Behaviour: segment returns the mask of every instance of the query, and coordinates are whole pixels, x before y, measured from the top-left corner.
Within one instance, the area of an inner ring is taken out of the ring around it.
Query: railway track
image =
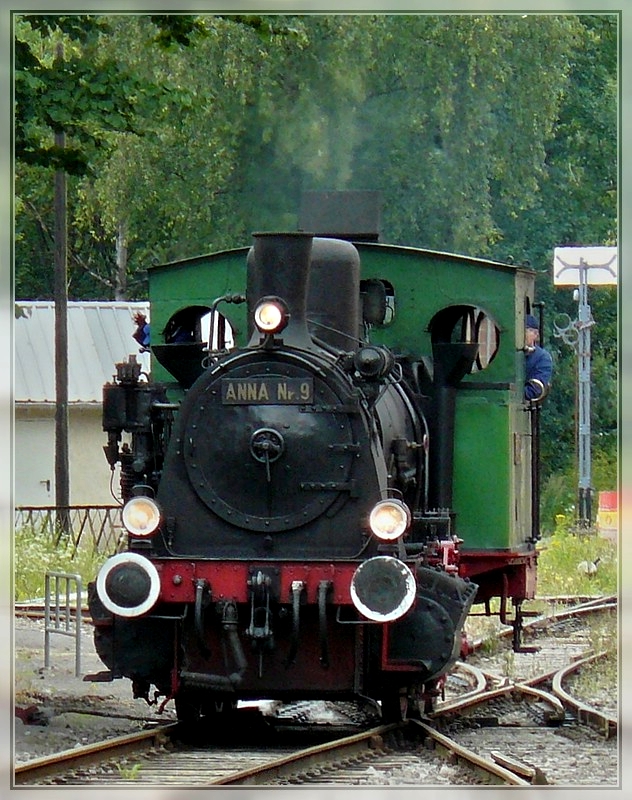
[[[203,787],[233,785],[371,785],[397,782],[399,774],[407,775],[407,782],[434,783],[438,775],[450,775],[450,783],[528,785],[529,782],[501,764],[456,745],[427,725],[410,721],[370,729],[362,732],[305,748],[266,745],[231,748],[186,745],[177,740],[176,725],[138,735],[123,737],[25,764],[16,770],[16,785],[45,785],[134,787],[139,785],[160,787],[173,786]],[[439,749],[428,749],[428,739],[453,755],[453,763],[446,772],[446,762]]]
[[[196,745],[179,740],[177,725],[160,725],[139,735],[123,737],[22,764],[14,770],[15,785],[209,786],[222,785],[466,785],[501,783],[508,785],[585,785],[588,779],[577,776],[577,761],[585,762],[601,786],[617,784],[616,714],[576,699],[567,684],[573,673],[599,662],[603,654],[590,653],[585,634],[575,622],[577,615],[566,609],[552,618],[532,621],[528,626],[539,646],[537,654],[530,654],[531,666],[516,663],[511,677],[494,669],[508,659],[501,653],[458,665],[448,683],[446,698],[428,718],[390,726],[372,726],[348,735],[354,724],[330,727],[324,740],[306,747],[301,745],[311,733],[299,738],[304,712],[296,710],[297,724],[291,724],[291,713],[286,711],[285,724],[259,741],[248,737],[238,746]],[[614,599],[605,602],[586,604],[580,615],[609,613],[617,606]],[[550,654],[561,641],[564,654]]]
[[[570,676],[608,657],[606,652],[594,653],[592,623],[600,615],[616,614],[616,598],[607,598],[585,603],[573,609],[564,609],[549,617],[533,620],[525,627],[529,642],[536,645],[534,652],[520,654],[501,648],[493,655],[479,653],[472,664],[459,664],[459,672],[468,675],[468,688],[453,693],[438,705],[432,717],[435,724],[454,740],[484,756],[530,767],[531,780],[559,785],[617,785],[619,767],[616,740],[618,717],[616,706],[616,687],[611,687],[610,695],[614,694],[614,702],[604,708],[576,698],[568,684]],[[511,670],[506,669],[509,654],[511,658]]]

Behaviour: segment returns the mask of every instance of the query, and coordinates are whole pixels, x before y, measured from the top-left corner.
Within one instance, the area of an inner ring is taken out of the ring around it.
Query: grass
[[[89,580],[94,580],[100,566],[105,559],[105,555],[94,552],[92,546],[79,547],[75,553],[74,543],[68,540],[55,544],[56,537],[48,531],[35,526],[26,526],[14,531],[14,601],[19,602],[43,597],[45,590],[45,574],[50,571],[76,574],[80,575],[84,588]]]
[[[604,694],[604,687],[618,687],[618,662],[616,650],[610,652],[603,658],[581,669],[574,677],[572,684],[572,692],[589,704],[592,704]],[[612,695],[612,689],[608,694]]]
[[[120,775],[124,780],[131,781],[137,781],[140,779],[141,763],[137,763],[127,767],[127,764],[118,764],[116,765]]]
[[[539,547],[537,592],[538,596],[555,595],[601,595],[616,594],[618,586],[618,568],[617,545],[592,533],[575,533],[566,517],[559,515],[556,519],[556,529],[552,535],[542,540]],[[578,565],[585,561],[595,561],[599,559],[596,573],[591,578],[578,570]]]
[[[556,518],[556,529],[552,535],[543,539],[538,547],[538,567],[537,592],[535,600],[525,603],[524,609],[544,614],[550,611],[550,605],[546,600],[538,599],[553,596],[583,596],[616,594],[618,586],[618,562],[617,545],[592,533],[576,533],[567,517],[558,514]],[[469,637],[484,640],[483,652],[494,656],[500,646],[497,634],[502,628],[498,616],[500,604],[498,598],[493,598],[489,605],[493,616],[469,615],[466,624],[466,631]],[[617,626],[616,614],[605,623],[605,630],[595,630],[593,646],[596,651],[612,648],[616,651]],[[594,561],[600,558],[595,576],[589,577],[577,570],[582,561]]]

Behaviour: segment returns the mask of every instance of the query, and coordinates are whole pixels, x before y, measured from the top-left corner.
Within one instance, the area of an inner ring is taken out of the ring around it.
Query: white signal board
[[[575,246],[555,248],[554,253],[553,275],[554,285],[562,285],[579,286],[582,282],[580,277],[582,270],[586,271],[584,282],[588,285],[616,285],[618,274],[618,260],[617,247],[602,246],[586,247]]]

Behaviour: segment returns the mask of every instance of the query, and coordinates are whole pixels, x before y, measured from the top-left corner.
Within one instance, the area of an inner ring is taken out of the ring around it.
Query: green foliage
[[[546,476],[541,491],[540,515],[542,532],[547,535],[555,529],[557,515],[563,515],[573,520],[577,514],[578,490],[578,465],[569,463],[571,459],[567,456],[575,454],[574,445],[570,442],[569,449],[559,461],[568,463],[565,469]],[[619,485],[618,474],[618,453],[616,432],[609,436],[603,433],[597,435],[592,439],[591,480],[593,496],[593,516],[597,513],[599,493],[603,491],[615,491]],[[563,430],[558,438],[558,448],[563,440]]]
[[[107,145],[107,132],[136,130],[135,121],[141,97],[150,93],[152,88],[149,84],[140,84],[132,74],[123,71],[118,60],[104,57],[100,37],[109,30],[102,18],[82,17],[75,19],[67,17],[25,15],[17,18],[15,28],[15,155],[21,162],[48,168],[62,169],[71,174],[85,174],[97,157],[99,150]],[[52,133],[62,133],[68,138],[63,146],[52,142]]]
[[[542,540],[538,561],[538,595],[571,595],[612,594],[617,592],[618,584],[618,565],[616,545],[592,533],[580,533],[572,532],[572,525],[569,518],[559,515],[555,532],[549,537]],[[578,565],[585,561],[593,561],[600,559],[596,572],[591,578],[578,569]]]
[[[619,485],[618,480],[618,457],[616,445],[614,438],[609,444],[609,448],[602,447],[596,450],[592,459],[592,482],[595,489],[595,493],[597,496],[599,491],[615,491]]]
[[[195,39],[206,35],[206,30],[201,21],[192,15],[179,14],[175,15],[150,15],[150,21],[159,29],[153,40],[166,50],[175,45],[186,47],[190,46]]]
[[[578,489],[578,479],[577,466],[571,464],[566,469],[547,476],[541,488],[540,507],[540,520],[542,533],[546,536],[554,532],[560,515],[569,520],[575,519],[577,515]],[[618,456],[615,440],[607,444],[601,436],[600,447],[594,447],[591,472],[593,492],[593,514],[597,513],[599,491],[615,491],[618,486]]]
[[[381,239],[527,264],[537,270],[537,297],[546,304],[546,344],[554,356],[554,385],[542,413],[543,485],[553,474],[571,474],[576,457],[576,353],[553,334],[553,322],[561,312],[575,320],[578,308],[569,291],[554,289],[550,274],[554,247],[566,244],[617,244],[617,149],[618,23],[617,14],[368,14],[269,15],[225,14],[20,15],[15,17],[16,179],[16,297],[50,299],[52,252],[52,170],[60,165],[76,174],[69,186],[69,299],[143,298],[147,266],[245,243],[254,229],[296,229],[302,193],[307,190],[380,189],[383,199]],[[593,289],[593,455],[597,471],[611,480],[616,459],[618,429],[617,376],[618,299],[616,289]],[[51,136],[61,126],[67,130],[67,147],[61,154]],[[64,62],[56,61],[56,44],[64,44]]]
[[[596,91],[613,68],[600,51],[609,29],[604,23],[599,36],[577,15],[342,15],[272,16],[223,14],[96,17],[105,27],[98,30],[99,65],[116,64],[122,76],[131,76],[141,96],[152,85],[162,88],[143,106],[142,139],[130,135],[104,139],[116,152],[96,153],[88,194],[96,203],[83,211],[81,244],[86,247],[92,231],[101,234],[86,215],[99,213],[105,242],[112,249],[121,220],[129,236],[131,273],[154,259],[166,260],[239,243],[255,228],[295,225],[301,193],[306,189],[380,188],[384,194],[383,235],[387,240],[479,255],[529,257],[537,243],[553,241],[524,226],[541,205],[541,193],[552,174],[546,162],[561,104],[569,104],[568,120],[577,101],[568,86],[585,88],[583,72],[597,59],[601,72],[587,79]],[[65,92],[52,111],[81,124],[89,107],[104,113],[109,86],[113,113],[125,117],[126,101],[107,73],[83,82],[79,98]],[[81,77],[86,55],[70,70]],[[27,41],[31,56],[33,29],[17,39]],[[35,78],[38,70],[23,69],[17,76]],[[24,92],[24,102],[37,100],[38,92]],[[616,121],[608,137],[607,142],[616,141]],[[562,188],[558,179],[549,188],[559,194]],[[111,257],[100,274],[113,269]],[[130,130],[121,124],[109,129]]]
[[[539,185],[545,173],[545,145],[552,131],[560,98],[566,84],[569,60],[578,32],[576,18],[492,15],[426,15],[416,17],[388,16],[374,46],[379,49],[379,65],[369,97],[377,113],[363,117],[372,134],[358,153],[360,176],[375,181],[375,165],[384,162],[389,166],[380,183],[391,197],[385,216],[386,239],[483,256],[494,254],[506,234],[499,222],[506,226],[536,203]]]
[[[557,523],[556,521],[559,516],[574,518],[578,492],[576,476],[573,470],[563,473],[556,473],[548,477],[541,489],[540,504],[540,516],[541,530],[544,536],[549,536],[555,531]]]
[[[89,580],[93,580],[104,558],[88,547],[80,547],[75,551],[75,546],[71,541],[62,539],[57,544],[58,534],[46,527],[34,525],[23,527],[14,531],[14,601],[23,601],[43,597],[45,590],[45,577],[47,570],[81,575],[84,588]]]
[[[616,635],[617,629],[616,620],[612,620],[608,629],[603,628],[606,635],[599,636],[594,647],[595,652],[603,652],[608,649],[608,654],[604,657],[583,668],[571,678],[572,695],[592,707],[599,704],[604,692],[604,687],[617,687],[619,678],[618,665],[619,661]]]

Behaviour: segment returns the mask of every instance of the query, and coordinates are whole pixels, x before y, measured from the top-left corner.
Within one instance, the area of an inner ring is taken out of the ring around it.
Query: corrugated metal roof
[[[103,383],[112,380],[116,363],[126,360],[130,354],[136,354],[144,370],[150,372],[150,353],[140,353],[138,343],[131,337],[136,327],[132,316],[140,310],[149,318],[149,307],[147,302],[68,302],[68,403],[101,403]],[[21,309],[24,315],[14,320],[14,402],[19,403],[55,402],[54,318],[55,312],[54,302],[38,301],[16,301],[15,305]]]

